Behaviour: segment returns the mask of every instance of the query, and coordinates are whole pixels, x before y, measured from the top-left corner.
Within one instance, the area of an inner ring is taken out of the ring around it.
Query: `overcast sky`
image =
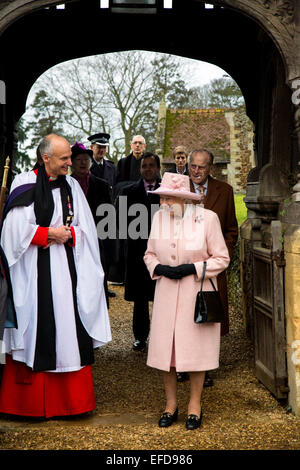
[[[177,56],[179,60],[182,60],[182,63],[188,66],[189,72],[184,76],[185,80],[189,87],[197,86],[201,86],[209,82],[215,78],[221,78],[226,72],[222,69],[214,65],[209,63],[187,58]],[[31,103],[38,86],[39,78],[32,88],[28,96],[27,105]],[[150,56],[152,53],[148,51],[144,51],[144,53]],[[47,71],[44,73],[47,74]],[[55,68],[55,66],[51,68]]]
[[[219,67],[209,63],[195,60],[191,59],[183,58],[182,60],[189,64],[193,72],[190,76],[190,78],[186,76],[186,80],[190,86],[201,86],[207,83],[216,78],[221,78],[224,74],[228,75],[224,70]]]

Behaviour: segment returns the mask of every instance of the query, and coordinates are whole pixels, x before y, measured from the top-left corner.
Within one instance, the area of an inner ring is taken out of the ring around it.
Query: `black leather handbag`
[[[201,282],[201,290],[197,294],[195,306],[194,317],[194,321],[198,324],[212,322],[222,322],[225,318],[224,311],[219,293],[216,289],[212,280],[209,279],[213,287],[214,291],[203,291],[203,285],[205,276],[206,268],[206,262],[204,262],[203,267],[203,272]]]

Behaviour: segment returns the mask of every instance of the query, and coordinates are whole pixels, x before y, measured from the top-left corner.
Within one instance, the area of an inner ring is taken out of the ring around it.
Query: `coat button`
[[[176,258],[176,256],[172,255],[171,258],[173,260],[177,259]]]
[[[171,248],[175,248],[176,246],[175,242],[174,244],[173,242],[171,245]]]

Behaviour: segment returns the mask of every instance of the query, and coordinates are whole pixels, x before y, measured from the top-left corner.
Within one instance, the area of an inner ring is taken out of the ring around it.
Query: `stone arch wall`
[[[292,80],[300,76],[300,53],[295,46],[300,37],[300,14],[297,10],[296,5],[296,0],[211,0],[215,5],[226,6],[244,14],[260,24],[275,42],[285,64],[288,80]],[[0,8],[0,34],[16,20],[21,17],[35,10],[49,6],[53,6],[62,2],[58,0],[4,0]],[[64,0],[64,3],[69,3],[73,0]],[[199,3],[204,3],[204,0],[199,0]]]
[[[210,0],[217,6],[223,6],[248,18],[259,26],[261,30],[259,34],[267,36],[278,53],[274,61],[274,65],[280,73],[280,77],[274,85],[274,90],[265,119],[271,131],[278,131],[282,122],[277,118],[285,110],[289,120],[292,112],[287,105],[283,106],[283,102],[290,104],[295,85],[300,89],[300,15],[299,0]],[[299,294],[299,288],[296,284],[300,276],[298,266],[293,261],[294,254],[299,254],[300,226],[292,223],[300,219],[300,182],[294,188],[295,193],[291,203],[285,210],[285,243],[286,265],[285,291],[291,300],[290,304],[286,306],[287,330],[288,334],[287,345],[290,351],[296,341],[300,341],[299,312],[298,304]],[[62,3],[69,4],[73,0],[2,0],[0,8],[0,36],[15,22],[36,10]],[[299,366],[294,366],[291,360],[289,365],[290,401],[296,413],[300,417],[300,375]],[[260,170],[264,170],[261,174],[266,174],[266,168],[271,170],[269,181],[275,184],[278,173],[278,166],[267,163],[264,168],[265,160],[261,159],[259,167],[251,172],[254,185],[260,183],[263,188],[267,187],[268,191],[266,197],[273,200],[274,194],[270,192],[269,185],[264,185],[263,177],[259,176]],[[13,143],[14,117],[7,106],[8,114],[7,125],[3,116],[3,109],[0,108],[0,157],[5,146],[4,139],[8,137]],[[244,231],[245,246],[249,247],[250,255],[253,240],[262,234],[257,228],[261,222],[259,213],[254,215],[254,225],[249,218]],[[295,157],[300,161],[300,98],[298,102],[294,102],[294,125],[285,139],[292,141],[291,134],[298,140],[298,148],[295,152]],[[290,162],[292,153],[284,141],[285,146],[279,146],[277,141],[272,137],[277,153],[282,148],[282,154]],[[259,128],[255,129],[255,134],[260,132],[263,141],[266,140],[266,134],[260,123],[265,114],[261,113],[256,120]],[[189,5],[204,4],[204,0],[185,1],[185,6],[188,11]],[[279,153],[272,155],[270,150],[267,156],[266,161],[270,156],[276,158],[272,162],[281,164]],[[263,87],[266,83],[267,77],[262,72],[261,77],[261,94],[265,93]],[[251,305],[251,294],[246,293],[246,299]],[[257,190],[255,196],[258,207],[260,203],[257,197]],[[287,86],[288,90],[282,90],[284,82]],[[264,107],[259,103],[259,111]],[[264,142],[258,142],[261,148]],[[282,68],[279,63],[281,58]],[[274,173],[275,177],[271,178]]]

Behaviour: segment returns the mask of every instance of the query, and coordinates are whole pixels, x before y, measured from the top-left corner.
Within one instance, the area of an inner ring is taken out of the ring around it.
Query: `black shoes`
[[[194,414],[191,414],[189,415],[187,420],[186,421],[186,429],[189,430],[193,430],[198,428],[201,426],[202,418],[202,411],[201,409],[200,418],[198,418],[198,416]]]
[[[112,297],[116,297],[116,293],[113,291],[109,289],[108,290],[108,296],[114,298]]]
[[[172,425],[177,419],[178,415],[178,408],[176,408],[175,412],[172,414],[168,412],[164,412],[161,416],[158,423],[159,427],[168,427]]]
[[[168,412],[164,412],[161,416],[158,423],[159,427],[168,427],[172,425],[176,420],[177,422],[178,414],[178,408],[176,408],[175,412],[172,414]],[[193,414],[188,415],[188,417],[185,424],[187,430],[193,430],[198,428],[201,426],[202,418],[202,411],[201,409],[200,418],[197,415]]]
[[[132,347],[134,351],[142,351],[144,350],[146,346],[146,342],[145,341],[135,340]]]

